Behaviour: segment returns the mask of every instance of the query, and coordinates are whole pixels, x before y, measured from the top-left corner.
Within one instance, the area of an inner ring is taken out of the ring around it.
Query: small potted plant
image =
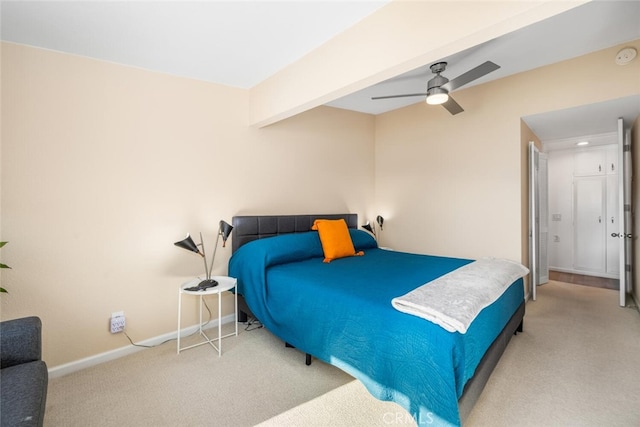
[[[0,268],[4,269],[7,268],[12,268],[7,265],[3,263],[0,263]],[[7,293],[9,292],[5,289],[1,287],[0,288],[0,293]],[[0,248],[1,248],[9,242],[0,242]]]

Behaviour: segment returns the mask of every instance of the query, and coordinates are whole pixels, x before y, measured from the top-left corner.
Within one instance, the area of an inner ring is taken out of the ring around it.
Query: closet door
[[[606,273],[618,276],[620,269],[619,256],[619,238],[615,237],[620,229],[618,210],[618,176],[615,174],[610,174],[606,176],[607,181],[606,228],[605,234],[606,236]]]
[[[606,268],[606,248],[605,233],[606,229],[605,208],[606,176],[592,176],[588,177],[574,177],[574,216],[575,226],[574,265],[575,269],[593,272],[604,273]]]
[[[605,152],[599,149],[590,149],[586,150],[582,150],[575,153],[574,158],[574,176],[588,176],[605,174],[607,169],[606,164]]]

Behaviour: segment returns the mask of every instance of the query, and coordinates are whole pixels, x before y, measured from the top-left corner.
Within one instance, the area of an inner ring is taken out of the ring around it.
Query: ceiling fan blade
[[[447,90],[451,92],[464,85],[483,76],[500,68],[500,66],[490,61],[486,61],[486,62],[470,70],[451,80],[447,83],[441,86],[442,88]]]
[[[417,93],[413,94],[393,95],[385,96],[372,97],[371,100],[386,99],[395,98],[406,97],[421,96],[425,96],[428,94],[426,93]]]
[[[448,99],[445,103],[441,104],[444,107],[453,115],[455,115],[459,113],[464,111],[462,107],[449,95]]]

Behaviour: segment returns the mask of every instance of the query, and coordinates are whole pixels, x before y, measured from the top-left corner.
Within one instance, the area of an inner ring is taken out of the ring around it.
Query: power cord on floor
[[[164,344],[168,342],[177,340],[177,337],[168,339],[160,343],[153,345],[144,345],[135,343],[127,333],[123,330],[122,332],[133,346],[145,348],[153,348]],[[190,337],[194,335],[199,332],[201,327],[203,327],[210,323],[212,317],[212,313],[205,299],[202,299],[208,313],[208,318],[198,329],[191,333],[182,337],[181,335],[181,339]],[[177,332],[179,335],[180,331]]]
[[[123,333],[132,345],[137,347],[148,348],[153,348],[160,345],[165,344],[165,343],[171,341],[176,339],[174,338],[166,340],[161,343],[154,345],[147,345],[137,344],[133,342],[133,341],[128,334],[124,331],[122,331]]]
[[[245,327],[245,331],[251,331],[262,328],[264,326],[257,318],[253,317],[249,318],[246,323],[248,325]],[[258,324],[255,327],[254,324]]]

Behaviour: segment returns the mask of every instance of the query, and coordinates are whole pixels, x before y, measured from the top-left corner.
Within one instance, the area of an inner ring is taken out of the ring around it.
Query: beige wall
[[[376,117],[376,198],[380,213],[389,217],[384,236],[384,243],[397,249],[463,257],[501,256],[529,263],[524,257],[527,242],[523,231],[527,228],[524,200],[523,147],[520,122],[524,116],[607,100],[640,93],[640,60],[621,68],[613,63],[618,46],[595,53],[456,92],[455,99],[466,109],[464,113],[452,117],[445,109],[420,103]],[[628,44],[640,49],[640,40]]]
[[[203,271],[201,259],[172,245],[187,233],[202,231],[211,251],[220,218],[229,221],[234,214],[263,213],[355,212],[363,215],[373,202],[373,116],[320,107],[262,130],[248,127],[248,91],[236,89],[4,42],[2,46],[1,239],[11,241],[2,251],[2,259],[14,268],[2,274],[2,283],[11,293],[1,297],[2,320],[35,314],[43,318],[44,357],[50,368],[129,345],[124,335],[108,333],[108,320],[112,311],[125,311],[128,333],[136,342],[176,331],[177,285]],[[219,249],[213,273],[225,273],[231,248]],[[227,314],[231,307],[228,300],[222,310]],[[195,298],[184,310],[195,309]]]

